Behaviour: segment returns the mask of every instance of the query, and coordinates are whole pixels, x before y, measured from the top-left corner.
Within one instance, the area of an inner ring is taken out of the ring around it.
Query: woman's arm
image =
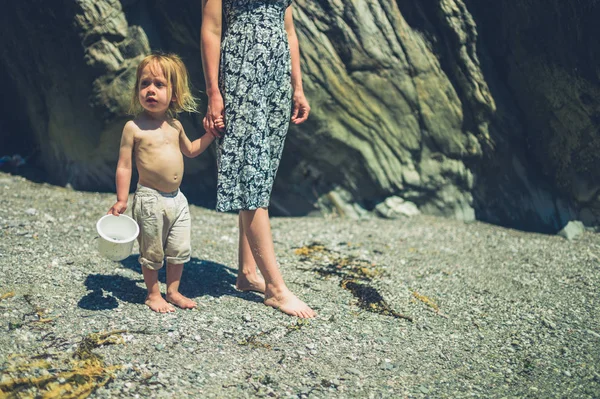
[[[300,63],[300,55],[298,39],[295,30],[293,21],[292,6],[289,6],[285,14],[285,28],[287,33],[291,57],[291,80],[293,91],[293,108],[291,120],[294,124],[299,124],[307,120],[310,111],[310,107],[303,91],[302,79]]]
[[[203,68],[206,86],[206,90],[209,102],[206,115],[204,119],[204,126],[207,131],[218,136],[218,128],[215,127],[214,121],[219,117],[224,115],[224,105],[218,84],[220,56],[221,48],[220,48],[222,29],[222,4],[221,0],[202,0],[201,51]]]

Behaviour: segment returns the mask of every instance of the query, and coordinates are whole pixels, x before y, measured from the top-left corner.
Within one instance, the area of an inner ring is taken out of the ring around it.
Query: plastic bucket
[[[115,216],[110,214],[104,216],[97,221],[96,228],[99,235],[98,244],[98,250],[101,255],[111,260],[118,261],[125,259],[131,254],[135,240],[139,233],[139,225],[130,217],[125,215]]]

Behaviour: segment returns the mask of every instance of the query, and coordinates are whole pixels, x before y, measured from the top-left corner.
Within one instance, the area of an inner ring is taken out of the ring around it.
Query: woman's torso
[[[284,29],[284,17],[287,7],[291,4],[292,0],[223,0],[223,8],[225,31],[225,36],[236,33],[250,26],[267,31],[280,31]]]

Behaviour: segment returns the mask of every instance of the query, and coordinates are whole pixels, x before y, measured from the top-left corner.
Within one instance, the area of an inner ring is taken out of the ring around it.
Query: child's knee
[[[164,263],[162,260],[159,262],[150,260],[140,256],[139,261],[142,267],[143,267],[149,270],[155,271],[159,270],[163,267]]]

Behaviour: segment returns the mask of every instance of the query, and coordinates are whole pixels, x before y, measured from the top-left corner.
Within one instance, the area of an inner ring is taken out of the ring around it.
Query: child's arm
[[[134,145],[134,139],[135,125],[131,120],[125,126],[123,130],[120,147],[119,156],[116,172],[116,181],[117,201],[110,209],[107,213],[117,216],[125,212],[127,208],[127,204],[132,172],[132,157]]]
[[[183,154],[188,157],[192,158],[197,156],[206,150],[214,140],[215,138],[212,134],[206,133],[201,137],[191,142],[187,136],[182,125],[179,121],[175,120],[174,123],[179,131],[179,138],[180,148]]]

